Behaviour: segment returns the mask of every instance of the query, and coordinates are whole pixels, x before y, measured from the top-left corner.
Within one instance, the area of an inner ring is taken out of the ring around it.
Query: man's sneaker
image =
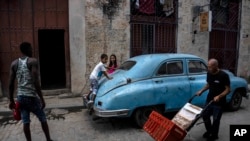
[[[203,138],[208,138],[212,135],[208,132],[205,132],[203,135]]]
[[[87,104],[88,109],[89,108],[92,108],[94,102],[91,100],[89,100]]]

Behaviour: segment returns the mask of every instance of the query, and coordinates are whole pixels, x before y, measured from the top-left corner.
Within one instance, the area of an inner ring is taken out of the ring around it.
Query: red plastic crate
[[[183,140],[187,133],[187,132],[175,124],[170,120],[166,118],[160,114],[155,111],[152,111],[147,121],[144,125],[143,128],[146,132],[150,134],[150,136],[154,138],[157,141],[179,141]]]

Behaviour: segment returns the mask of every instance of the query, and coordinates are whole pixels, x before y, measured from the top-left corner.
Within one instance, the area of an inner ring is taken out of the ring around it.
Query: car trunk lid
[[[117,70],[117,72],[119,71],[119,73],[114,72],[116,73],[113,73],[115,74],[109,75],[113,77],[113,79],[109,80],[106,78],[105,77],[100,80],[99,83],[99,88],[97,94],[97,96],[101,96],[105,94],[113,89],[114,89],[121,86],[125,85],[130,82],[130,80],[126,75],[126,71],[123,70]]]

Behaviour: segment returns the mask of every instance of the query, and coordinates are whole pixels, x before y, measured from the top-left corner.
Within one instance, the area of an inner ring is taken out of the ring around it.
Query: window
[[[177,42],[176,33],[177,35],[178,15],[178,0],[130,0],[130,23],[130,43],[131,41],[130,48],[131,46],[130,53],[130,57],[132,57],[143,54],[162,53],[176,53],[177,49],[176,46]]]
[[[176,3],[174,0],[139,0],[131,0],[130,5],[131,3],[131,14],[134,15],[144,15],[151,16],[164,17],[168,17],[174,15],[175,11],[175,7]]]
[[[183,71],[182,62],[170,62],[172,63],[168,63],[167,66],[167,74],[179,74],[183,73]]]
[[[123,63],[118,69],[127,70],[131,69],[136,63],[135,61],[127,61]]]
[[[178,61],[174,62],[166,62],[163,64],[161,66],[157,72],[157,75],[163,75],[178,74],[182,74],[183,72],[183,66],[181,61]]]
[[[157,74],[158,75],[166,75],[167,74],[166,67],[166,63],[165,63],[162,65],[161,66],[158,71]]]
[[[207,72],[207,68],[205,64],[203,62],[194,60],[195,61],[189,61],[188,66],[189,73],[206,73]]]

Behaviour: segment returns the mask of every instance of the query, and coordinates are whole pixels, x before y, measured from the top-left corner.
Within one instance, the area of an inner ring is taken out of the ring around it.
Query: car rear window
[[[121,65],[120,66],[118,69],[125,70],[129,70],[137,63],[134,61],[127,61],[125,62]]]

